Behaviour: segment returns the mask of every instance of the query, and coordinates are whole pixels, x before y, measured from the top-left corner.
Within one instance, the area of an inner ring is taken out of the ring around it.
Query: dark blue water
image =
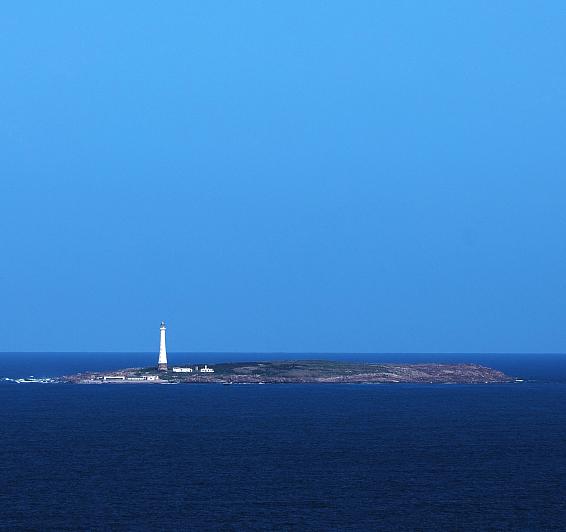
[[[519,376],[541,374],[541,382],[505,385],[450,386],[406,385],[156,386],[152,385],[102,386],[0,384],[1,423],[0,444],[0,529],[76,530],[253,529],[334,530],[351,529],[413,530],[564,530],[566,521],[566,384],[543,382],[557,379],[557,368],[543,376],[539,358],[515,358],[504,363],[517,366]],[[49,374],[49,361],[44,358],[44,371]],[[52,363],[61,368],[61,359]]]

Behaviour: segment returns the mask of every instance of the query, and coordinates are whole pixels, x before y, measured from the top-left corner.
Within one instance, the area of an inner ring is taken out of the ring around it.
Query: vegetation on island
[[[158,377],[158,380],[148,380],[143,382],[248,384],[257,383],[321,383],[435,383],[439,384],[454,383],[467,384],[512,382],[514,379],[495,369],[475,364],[415,364],[365,363],[319,360],[285,360],[281,361],[240,362],[213,364],[214,373],[202,373],[203,365],[177,366],[193,368],[193,372],[185,373],[173,372],[171,367],[166,371],[157,371],[156,367],[130,368],[118,371],[81,374],[65,377],[64,381],[77,383],[104,382],[109,377],[124,377],[124,382],[134,382],[141,377],[149,379]]]

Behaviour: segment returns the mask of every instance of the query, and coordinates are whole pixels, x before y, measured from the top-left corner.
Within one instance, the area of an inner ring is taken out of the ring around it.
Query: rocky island
[[[80,373],[59,378],[59,382],[87,384],[116,383],[143,383],[166,384],[186,383],[217,384],[273,384],[304,383],[333,384],[347,383],[352,384],[383,383],[478,384],[514,382],[515,379],[495,369],[475,364],[439,364],[433,363],[407,364],[385,363],[364,363],[318,360],[286,360],[276,361],[225,363],[215,364],[210,367],[206,365],[186,365],[171,368],[167,367],[129,368],[117,371]]]

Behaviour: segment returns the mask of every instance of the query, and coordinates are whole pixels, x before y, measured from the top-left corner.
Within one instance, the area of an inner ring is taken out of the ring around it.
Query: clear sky
[[[379,1],[201,1],[45,2],[40,0],[3,3],[0,15],[0,350],[156,351],[160,320],[168,320],[171,351],[498,352],[566,352],[566,2],[561,0]]]

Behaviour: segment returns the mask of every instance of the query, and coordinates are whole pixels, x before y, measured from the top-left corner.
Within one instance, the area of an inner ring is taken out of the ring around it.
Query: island
[[[165,367],[129,368],[108,372],[85,372],[58,378],[58,382],[81,384],[132,384],[136,383],[153,384],[345,384],[381,384],[404,383],[433,384],[485,384],[514,382],[518,380],[495,369],[476,364],[455,364],[423,363],[415,364],[350,362],[321,360],[282,360],[280,361],[265,361],[222,363],[209,366],[200,364]]]

